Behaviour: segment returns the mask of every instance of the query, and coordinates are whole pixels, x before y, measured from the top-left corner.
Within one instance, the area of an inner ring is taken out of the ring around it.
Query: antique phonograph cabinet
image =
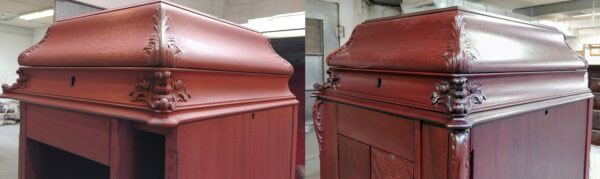
[[[320,150],[322,179],[378,178],[411,179],[542,179],[587,178],[590,139],[592,96],[587,86],[587,63],[568,47],[562,33],[553,28],[489,14],[455,7],[367,21],[357,26],[348,42],[328,56],[329,77],[326,83],[315,85],[317,99],[313,110]]]
[[[271,179],[294,178],[297,113],[297,101],[288,88],[288,80],[293,71],[291,65],[273,51],[267,38],[259,33],[220,19],[191,10],[169,2],[155,1],[117,9],[103,11],[60,21],[52,25],[43,40],[19,55],[19,79],[13,85],[3,85],[2,97],[20,100],[23,119],[20,136],[19,175],[20,179],[75,178],[95,179],[160,178],[176,179],[205,178],[240,178]]]

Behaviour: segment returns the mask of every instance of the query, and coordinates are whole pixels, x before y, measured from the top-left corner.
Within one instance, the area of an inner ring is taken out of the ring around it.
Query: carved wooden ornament
[[[27,86],[27,82],[29,81],[29,76],[25,74],[23,70],[21,69],[19,69],[15,72],[17,73],[19,77],[17,78],[16,82],[11,85],[3,84],[2,87],[3,92],[12,91],[17,89],[24,88]]]
[[[321,156],[323,153],[323,146],[324,142],[323,138],[324,132],[324,128],[322,118],[321,108],[323,103],[323,99],[318,97],[315,100],[312,111],[313,113],[313,120],[314,126],[316,131],[315,131],[317,138],[319,149],[319,155]]]
[[[455,116],[461,117],[467,115],[470,111],[474,104],[482,104],[486,99],[486,98],[481,89],[481,84],[477,82],[471,81],[464,77],[459,77],[451,80],[450,82],[446,81],[441,82],[436,85],[436,88],[431,97],[433,105],[444,104],[448,112]]]
[[[184,83],[182,80],[174,80],[170,71],[158,71],[160,72],[155,72],[153,76],[146,76],[142,78],[138,78],[135,88],[130,94],[132,101],[137,102],[143,102],[147,103],[150,108],[161,111],[170,111],[174,110],[178,102],[185,102],[191,99],[191,95],[188,93]]]
[[[166,14],[166,10],[161,6],[159,6],[156,11],[157,11],[154,17],[154,24],[153,28],[155,32],[149,39],[148,45],[143,49],[150,56],[152,60],[153,65],[174,67],[175,59],[182,51],[177,47],[175,37],[169,33],[171,27],[168,24],[169,18]]]
[[[448,67],[455,71],[467,71],[468,63],[474,60],[477,60],[479,55],[476,49],[472,47],[471,42],[469,36],[465,30],[464,16],[458,14],[452,24],[452,40],[447,50],[444,54],[444,58],[446,59]]]
[[[470,142],[470,129],[465,130],[451,130],[450,135],[449,162],[449,166],[448,175],[449,179],[470,179],[470,163],[471,159]]]
[[[315,90],[321,91],[329,89],[335,89],[340,86],[339,85],[340,78],[339,75],[330,70],[327,70],[328,78],[325,83],[321,84],[317,83],[314,84],[313,87]]]
[[[24,51],[18,56],[18,60],[21,60],[28,56],[28,55],[36,49],[40,47],[46,40],[48,37],[50,33],[50,29],[48,29],[44,36],[39,42],[34,45],[30,47]]]

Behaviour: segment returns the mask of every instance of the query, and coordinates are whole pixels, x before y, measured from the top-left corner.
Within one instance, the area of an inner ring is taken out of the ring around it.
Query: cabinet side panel
[[[562,105],[535,111],[505,119],[498,120],[476,126],[472,130],[473,166],[473,179],[497,179],[512,178],[545,179],[584,178],[584,171],[586,159],[586,144],[588,105],[587,99]]]
[[[422,140],[421,138],[422,158],[421,156],[422,161],[421,174],[423,179],[447,179],[448,161],[448,140],[449,134],[447,129],[439,127],[426,124],[423,124],[421,130]]]
[[[291,165],[293,126],[292,116],[293,106],[284,107],[255,112],[184,124],[178,127],[177,142],[178,149],[177,154],[178,178],[247,178],[251,179],[266,178],[290,178]]]

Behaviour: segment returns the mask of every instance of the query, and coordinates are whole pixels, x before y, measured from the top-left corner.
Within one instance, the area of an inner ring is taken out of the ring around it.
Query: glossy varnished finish
[[[388,153],[383,151],[376,148],[371,148],[371,179],[412,179],[413,177],[414,167],[412,163],[397,156]]]
[[[321,178],[332,179],[359,176],[366,178],[466,179],[507,178],[548,179],[576,178],[587,179],[589,164],[589,151],[591,136],[593,96],[588,86],[597,87],[594,79],[588,81],[587,62],[569,48],[562,33],[554,28],[459,8],[449,8],[367,21],[357,26],[347,43],[329,55],[327,62],[330,67],[326,83],[315,85],[317,100],[315,122],[318,129],[321,152]],[[371,161],[362,158],[370,154]],[[499,45],[506,47],[498,50]]]
[[[17,72],[19,77],[16,83],[2,86],[3,93],[0,97],[20,100],[23,121],[20,138],[19,179],[64,178],[109,178],[113,179],[140,178],[154,179],[221,178],[276,179],[295,178],[296,150],[298,127],[298,102],[290,91],[288,83],[293,70],[289,63],[275,53],[266,37],[259,33],[229,22],[167,2],[153,1],[116,9],[112,9],[59,21],[51,26],[43,39],[20,55],[18,60],[21,67]],[[68,171],[68,167],[75,167],[78,171]]]

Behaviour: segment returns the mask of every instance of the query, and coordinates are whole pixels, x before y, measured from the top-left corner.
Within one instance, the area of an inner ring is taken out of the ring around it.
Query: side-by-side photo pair
[[[0,179],[600,179],[600,0],[0,0]]]

